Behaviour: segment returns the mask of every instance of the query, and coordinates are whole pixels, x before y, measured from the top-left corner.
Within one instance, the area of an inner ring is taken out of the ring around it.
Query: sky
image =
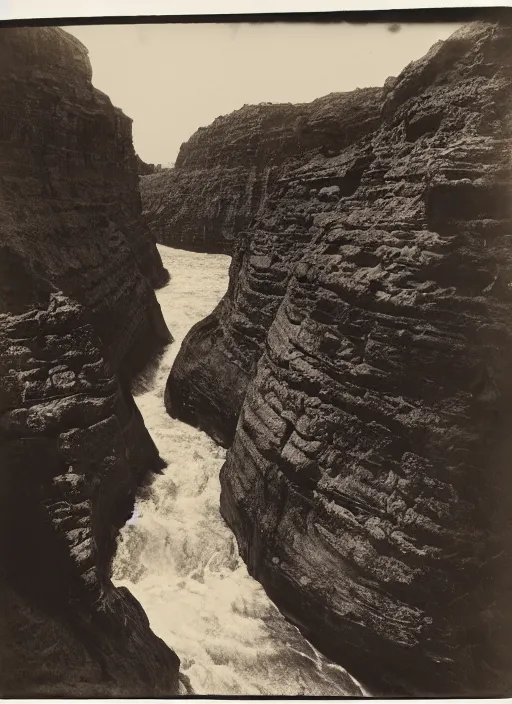
[[[199,127],[209,125],[216,117],[232,112],[247,103],[272,102],[307,102],[331,92],[382,85],[388,76],[395,76],[411,61],[423,56],[436,41],[447,38],[459,25],[422,23],[394,25],[333,23],[269,23],[98,25],[65,27],[89,49],[94,85],[108,95],[113,103],[133,119],[133,138],[135,149],[144,161],[168,166],[174,162],[180,147]]]

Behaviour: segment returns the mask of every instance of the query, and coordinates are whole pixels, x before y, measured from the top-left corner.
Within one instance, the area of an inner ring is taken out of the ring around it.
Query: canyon
[[[512,690],[511,551],[510,418],[512,414],[512,260],[509,232],[512,219],[512,25],[507,21],[472,22],[378,87],[331,94],[310,103],[247,105],[201,129],[183,146],[173,169],[146,164],[133,150],[131,120],[94,86],[87,49],[68,32],[53,27],[0,29],[0,151],[3,167],[0,190],[0,465],[1,496],[0,592],[5,610],[0,621],[1,693],[3,697],[167,697],[179,694],[243,694],[504,696]]]
[[[179,658],[151,629],[142,607],[126,588],[114,588],[110,575],[118,531],[130,516],[137,490],[165,466],[132,398],[129,382],[172,339],[153,291],[169,279],[153,240],[142,219],[136,157],[132,145],[131,120],[111,104],[108,97],[93,87],[91,65],[85,47],[68,33],[56,28],[2,28],[0,47],[0,152],[2,163],[0,223],[2,231],[0,264],[0,432],[2,528],[0,588],[3,606],[1,630],[1,696],[167,696],[179,693]]]
[[[168,378],[165,399],[169,414],[202,429],[229,451],[221,473],[221,513],[235,534],[242,558],[278,606],[320,650],[379,692],[424,695],[496,695],[510,692],[512,626],[507,600],[511,579],[510,527],[511,489],[508,470],[512,367],[511,262],[510,242],[512,37],[508,22],[471,22],[379,88],[324,98],[315,129],[319,141],[303,152],[269,131],[270,170],[252,201],[254,174],[264,171],[265,137],[249,125],[281,113],[282,130],[299,132],[293,107],[247,106],[198,133],[183,147],[174,171],[142,178],[157,181],[160,195],[143,196],[146,220],[173,242],[173,231],[207,233],[201,226],[203,215],[218,213],[217,232],[202,244],[208,252],[231,238],[234,246],[228,291],[212,314],[194,326],[184,341]],[[339,123],[327,120],[332,100]]]

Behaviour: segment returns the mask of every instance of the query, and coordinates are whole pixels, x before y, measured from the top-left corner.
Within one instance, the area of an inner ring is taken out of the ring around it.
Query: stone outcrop
[[[91,81],[92,72],[86,49],[74,37],[57,28],[10,28],[1,30],[0,59],[3,70],[0,79],[0,154],[2,169],[0,221],[2,240],[49,277],[51,281],[91,311],[94,325],[107,348],[109,359],[130,373],[143,365],[157,347],[170,339],[152,287],[165,284],[168,278],[153,240],[142,220],[136,158],[132,143],[130,119],[112,105],[108,97],[93,87]]]
[[[208,127],[199,129],[181,148],[174,168],[141,178],[141,192],[144,216],[154,237],[159,243],[179,248],[206,252],[231,254],[238,237],[265,208],[268,194],[273,191],[284,165],[295,159],[300,163],[306,153],[317,151],[327,154],[335,153],[350,139],[355,139],[356,122],[346,109],[347,95],[335,93],[306,104],[273,104],[247,105],[232,113],[218,118]],[[359,97],[360,134],[367,132],[377,112],[377,106],[366,104],[372,91],[364,90]],[[345,129],[349,130],[350,136],[344,134]]]
[[[155,173],[157,167],[153,164],[147,163],[142,160],[137,154],[136,156],[137,172],[139,176],[147,175]]]
[[[318,156],[282,177],[274,200],[243,239],[245,251],[234,258],[230,290],[220,309],[231,328],[241,331],[228,365],[218,366],[216,378],[206,369],[199,401],[186,412],[200,416],[204,397],[221,407],[234,403],[222,397],[234,367],[243,367],[253,338],[261,356],[249,382],[232,447],[221,473],[223,516],[234,531],[244,560],[282,610],[323,650],[378,692],[450,695],[505,695],[511,692],[512,625],[508,597],[511,580],[511,484],[509,472],[512,389],[511,198],[512,32],[509,24],[476,23],[464,28],[385,84],[380,127],[353,152],[352,145],[331,158]],[[173,395],[173,377],[183,386],[188,367],[198,373],[191,336],[183,357],[171,374],[168,397]],[[217,326],[209,319],[194,330],[199,352],[216,350]],[[300,252],[280,256],[288,227],[299,228],[306,241]],[[350,174],[349,181],[312,183],[314,177]],[[278,290],[277,312],[272,300]]]
[[[147,175],[162,172],[163,168],[161,164],[157,164],[147,163],[142,160],[138,155],[136,155],[137,173],[141,176],[145,176]]]
[[[141,222],[130,121],[91,85],[91,70],[85,48],[70,35],[58,29],[0,29],[0,156],[2,163],[0,190],[0,473],[1,486],[0,597],[3,606],[0,630],[0,691],[3,697],[91,697],[168,696],[178,693],[179,659],[152,631],[141,606],[126,589],[116,589],[111,582],[110,569],[118,531],[131,514],[136,490],[164,465],[129,392],[130,375],[170,338],[151,285],[163,284],[166,274],[153,241]]]
[[[264,345],[266,334],[285,292],[293,263],[298,260],[313,235],[312,220],[314,214],[329,211],[356,189],[368,156],[368,134],[378,127],[382,90],[370,88],[349,93],[326,96],[308,105],[308,118],[300,128],[302,151],[298,154],[288,145],[289,158],[278,167],[267,167],[274,175],[273,188],[267,191],[262,212],[253,218],[252,228],[237,238],[230,270],[229,290],[213,313],[191,329],[183,343],[168,381],[165,399],[167,409],[172,415],[203,429],[226,447],[231,443],[248,382],[253,375]],[[271,142],[260,146],[262,169],[265,164],[265,154],[273,154],[277,144]],[[281,159],[285,159],[286,149],[283,145]],[[244,147],[239,145],[241,162]],[[220,161],[220,155],[216,155],[213,163]]]

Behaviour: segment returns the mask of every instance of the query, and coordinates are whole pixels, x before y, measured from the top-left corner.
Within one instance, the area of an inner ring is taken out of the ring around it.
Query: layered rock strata
[[[302,152],[297,156],[294,145],[282,146],[281,160],[291,151],[291,156],[278,167],[268,167],[274,174],[273,188],[267,191],[262,211],[253,218],[252,228],[238,237],[233,253],[229,289],[220,304],[210,316],[192,328],[183,343],[168,381],[165,398],[167,410],[174,416],[203,429],[226,447],[231,443],[248,382],[254,374],[257,361],[262,352],[267,332],[283,297],[293,266],[314,235],[313,216],[317,213],[329,212],[356,189],[368,157],[368,134],[377,127],[383,90],[370,88],[343,94],[333,94],[308,105],[308,119],[301,127]],[[272,140],[260,148],[262,166],[265,153],[273,154],[277,146]]]
[[[170,339],[152,287],[164,284],[168,278],[152,237],[142,221],[136,157],[132,143],[130,119],[112,105],[109,98],[92,86],[92,71],[85,47],[67,32],[54,28],[3,28],[0,49],[0,149],[2,168],[0,223],[4,241],[58,286],[91,311],[94,325],[107,348],[109,358],[115,366],[123,366],[128,374],[141,367],[157,347]]]
[[[291,279],[286,273],[278,309],[265,316],[274,288],[253,293],[242,255],[224,306],[233,326],[242,323],[248,340],[253,334],[262,353],[244,399],[235,439],[221,473],[223,516],[236,534],[240,551],[250,570],[280,606],[321,649],[379,692],[452,695],[503,695],[511,692],[512,625],[508,599],[512,578],[510,546],[512,489],[508,470],[512,405],[512,257],[508,233],[511,225],[512,41],[510,24],[477,23],[464,28],[386,84],[380,127],[358,152],[360,170],[351,193],[327,183],[321,198],[332,199],[335,205],[301,223],[307,243],[298,257],[288,255],[279,266],[293,268]],[[321,194],[308,180],[351,153],[347,152],[292,172],[278,193],[279,206],[262,216],[261,225],[246,234],[246,247],[262,280],[280,281],[273,268],[277,229],[292,226]],[[207,365],[204,384],[219,406],[232,367],[219,367],[214,378]],[[209,340],[206,322],[195,330],[201,351],[215,346],[215,332]],[[245,285],[252,300],[242,309],[238,293]],[[235,365],[243,358],[250,342],[236,346]],[[187,367],[194,368],[191,339]],[[184,363],[173,375],[186,374]],[[189,413],[202,413],[200,402]]]
[[[91,85],[91,69],[84,46],[60,29],[0,29],[0,152],[3,167],[0,190],[0,466],[1,495],[0,592],[3,608],[0,629],[0,693],[7,697],[91,697],[168,696],[178,693],[179,658],[152,632],[142,608],[126,589],[115,589],[109,577],[119,529],[131,514],[136,490],[163,465],[129,391],[130,374],[144,363],[169,337],[152,286],[165,281],[165,272],[155,246],[141,222],[130,121]]]
[[[2,540],[0,546],[2,604],[4,608],[0,644],[2,667],[0,690],[3,696],[134,696],[177,694],[179,658],[152,632],[142,608],[126,589],[115,589],[110,580],[110,565],[115,549],[117,532],[131,514],[136,490],[150,473],[163,465],[128,389],[124,388],[101,353],[101,345],[83,308],[28,271],[22,259],[2,249],[2,296],[0,300],[0,447],[2,487],[1,504]],[[30,306],[17,294],[19,285],[32,302]]]
[[[174,168],[141,178],[141,191],[144,216],[157,242],[174,247],[199,251],[231,254],[240,234],[265,207],[268,194],[272,192],[285,164],[296,158],[300,161],[304,153],[318,150],[326,154],[335,153],[351,139],[355,138],[356,124],[346,110],[347,94],[333,94],[306,104],[270,104],[248,105],[230,114],[218,118],[208,127],[199,129],[181,148]],[[376,106],[360,105],[360,134],[365,134],[376,113]],[[359,99],[362,104],[369,91],[362,91]],[[343,134],[346,128],[351,136]]]

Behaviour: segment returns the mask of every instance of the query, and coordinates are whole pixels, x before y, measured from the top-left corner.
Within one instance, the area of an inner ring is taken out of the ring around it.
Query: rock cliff
[[[186,412],[216,438],[220,433],[209,409],[216,404],[232,424],[243,393],[243,381],[237,397],[225,388],[245,377],[249,382],[232,447],[221,473],[223,516],[234,531],[244,560],[275,601],[323,650],[379,692],[450,695],[503,695],[511,693],[511,618],[508,600],[512,578],[510,547],[512,488],[508,470],[512,405],[512,257],[508,235],[511,226],[512,40],[510,24],[471,23],[385,84],[380,126],[366,139],[331,156],[318,155],[284,175],[233,261],[230,290],[214,315],[237,332],[228,364],[200,372],[193,351],[195,339],[199,355],[216,353],[219,324],[211,316],[193,331],[172,373],[167,394],[172,411],[179,407],[179,388],[196,388]],[[306,242],[302,247],[286,245],[288,227]],[[199,383],[187,377],[189,369],[204,375]],[[206,403],[208,423],[197,421]],[[255,374],[251,365],[262,351]]]
[[[0,195],[0,477],[1,484],[0,596],[3,607],[0,631],[1,696],[45,697],[166,696],[178,693],[179,659],[151,630],[142,608],[126,589],[115,589],[110,580],[110,568],[119,529],[131,514],[136,490],[163,465],[129,391],[129,378],[169,337],[152,286],[164,283],[166,274],[153,241],[141,222],[135,157],[131,141],[130,121],[91,85],[91,70],[85,48],[70,35],[56,28],[0,29],[0,156],[2,163]]]
[[[152,237],[142,221],[136,157],[131,139],[131,120],[111,104],[109,99],[91,85],[92,72],[86,49],[71,35],[55,28],[4,28],[0,48],[0,64],[3,68],[0,78],[0,129],[2,172],[0,226],[11,247],[35,265],[63,290],[91,310],[94,325],[108,349],[108,355],[113,364],[131,372],[141,367],[158,346],[168,341],[170,337],[151,286],[164,285],[168,278]]]
[[[274,188],[284,164],[296,158],[300,161],[305,154],[317,149],[326,154],[335,152],[345,143],[344,130],[348,127],[354,139],[356,130],[355,119],[345,111],[346,94],[333,94],[306,104],[271,104],[247,105],[235,112],[218,118],[208,127],[199,129],[181,148],[174,168],[141,178],[141,192],[144,216],[156,241],[174,247],[206,252],[231,253],[238,236],[265,207],[267,196]],[[365,132],[376,111],[365,105],[359,113],[361,134]]]
[[[368,136],[378,125],[382,95],[382,89],[371,88],[327,96],[295,111],[307,110],[307,117],[300,124],[301,151],[297,152],[295,143],[279,142],[281,165],[265,167],[265,155],[270,153],[272,164],[277,161],[275,141],[265,144],[263,132],[259,149],[261,168],[273,173],[272,188],[268,186],[258,214],[254,214],[250,231],[237,237],[230,272],[229,290],[217,308],[209,317],[192,328],[182,345],[166,389],[166,407],[171,414],[203,429],[225,446],[231,443],[248,381],[254,374],[256,363],[262,352],[266,334],[284,294],[293,265],[313,236],[311,222],[314,214],[332,210],[341,198],[346,198],[357,187],[363,167],[367,160]],[[245,145],[241,143],[239,160],[243,162]],[[214,176],[213,189],[222,180],[222,176]],[[212,165],[221,162],[220,155],[215,154]],[[258,111],[273,107],[257,106]],[[229,119],[235,120],[236,112]]]
[[[138,175],[143,176],[160,172],[164,169],[161,164],[157,164],[147,163],[142,160],[137,154],[136,156],[137,170]]]

